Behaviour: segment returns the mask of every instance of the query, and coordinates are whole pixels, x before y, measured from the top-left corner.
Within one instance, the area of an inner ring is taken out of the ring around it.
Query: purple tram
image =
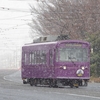
[[[61,41],[48,42],[40,43],[36,43],[24,45],[22,48],[22,61],[21,72],[23,83],[24,84],[25,84],[29,83],[31,86],[39,84],[44,85],[48,85],[51,87],[60,86],[64,86],[77,87],[77,88],[80,86],[87,86],[89,78],[90,78],[90,45],[89,43],[85,41],[75,40],[63,40]]]

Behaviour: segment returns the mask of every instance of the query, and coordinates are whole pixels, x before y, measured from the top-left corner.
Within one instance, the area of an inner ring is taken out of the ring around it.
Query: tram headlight
[[[84,66],[81,67],[83,71],[85,68]]]
[[[63,69],[66,69],[66,66],[63,66]]]

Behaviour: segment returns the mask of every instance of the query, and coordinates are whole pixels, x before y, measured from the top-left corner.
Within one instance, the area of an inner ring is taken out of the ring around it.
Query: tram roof
[[[26,46],[30,46],[43,45],[53,44],[57,44],[58,42],[58,44],[67,42],[68,43],[74,43],[74,42],[78,43],[82,43],[89,44],[89,42],[81,40],[60,40],[62,41],[58,41],[46,42],[34,43],[29,43],[24,45],[26,48]]]

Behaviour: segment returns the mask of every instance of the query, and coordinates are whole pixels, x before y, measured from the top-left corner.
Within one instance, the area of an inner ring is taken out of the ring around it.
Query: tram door
[[[54,49],[50,49],[49,54],[49,64],[51,72],[51,76],[54,77],[54,71],[55,73],[54,68]]]

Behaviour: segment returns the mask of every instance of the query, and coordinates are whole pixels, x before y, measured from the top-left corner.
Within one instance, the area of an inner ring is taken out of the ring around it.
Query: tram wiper
[[[74,59],[68,56],[68,60],[69,58],[74,65],[75,66],[76,66],[75,62],[71,60]]]

